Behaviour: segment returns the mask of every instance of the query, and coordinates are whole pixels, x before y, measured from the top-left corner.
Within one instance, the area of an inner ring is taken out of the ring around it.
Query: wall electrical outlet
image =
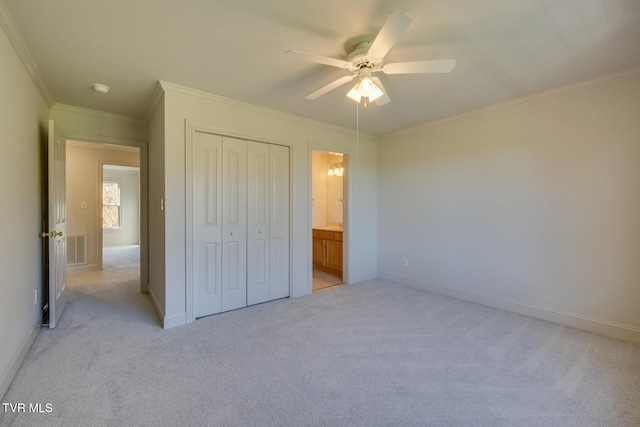
[[[38,290],[36,287],[35,291],[35,295],[34,302],[36,305],[38,302]]]
[[[408,266],[408,259],[407,257],[403,257],[402,260],[402,265],[404,266]]]

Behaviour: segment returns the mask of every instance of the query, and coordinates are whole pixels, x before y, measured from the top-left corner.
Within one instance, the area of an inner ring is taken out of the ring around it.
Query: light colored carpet
[[[140,247],[137,245],[132,245],[130,246],[104,247],[103,250],[103,268],[107,275],[111,275],[115,272],[119,272],[130,268],[139,269],[140,259]]]
[[[280,300],[201,319],[193,324],[162,331],[147,297],[139,294],[135,274],[128,275],[126,266],[116,280],[72,284],[73,297],[56,330],[42,330],[2,402],[52,403],[52,413],[0,413],[0,425],[25,426],[43,425],[200,426],[640,426],[640,347],[507,312],[377,280],[328,288],[301,298]]]

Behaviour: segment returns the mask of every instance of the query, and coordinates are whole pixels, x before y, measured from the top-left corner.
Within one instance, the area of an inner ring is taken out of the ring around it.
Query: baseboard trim
[[[155,295],[149,286],[148,290],[148,294],[150,298],[153,307],[155,311],[158,318],[162,324],[161,326],[164,328],[164,312],[162,308],[161,308]]]
[[[173,316],[165,316],[163,322],[163,328],[166,329],[184,325],[186,324],[186,313],[181,314]]]
[[[372,280],[378,278],[378,274],[372,273],[374,274],[367,274],[354,277],[351,277],[349,283],[352,284],[363,282],[368,280]]]
[[[99,269],[97,265],[95,264],[89,264],[91,265],[73,266],[67,266],[67,273],[70,274],[84,272],[94,271],[98,271]]]
[[[432,284],[389,274],[379,273],[378,278],[383,280],[433,292],[440,294],[497,308],[555,323],[583,330],[616,339],[640,344],[640,328],[608,321],[578,314],[561,311],[533,305],[522,302],[507,300],[495,297]]]
[[[40,329],[41,319],[37,319],[30,329],[29,333],[23,339],[14,355],[7,366],[5,368],[0,376],[0,397],[4,397],[10,386],[14,378],[21,366],[28,352],[39,333]]]
[[[150,298],[155,311],[162,324],[162,329],[167,329],[179,326],[186,325],[186,312],[179,315],[171,316],[166,316],[157,299],[151,288],[149,288],[148,294]]]

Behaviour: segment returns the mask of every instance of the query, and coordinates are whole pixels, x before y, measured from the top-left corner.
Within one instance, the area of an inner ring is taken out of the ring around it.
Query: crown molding
[[[48,108],[51,108],[55,102],[47,89],[37,66],[27,47],[7,6],[4,0],[0,0],[0,26],[4,31],[7,37],[26,69],[31,78],[46,104]]]
[[[295,121],[309,125],[323,128],[351,135],[355,134],[356,130],[333,125],[319,121],[306,118],[292,114],[283,112],[228,98],[213,94],[203,91],[182,86],[164,81],[159,81],[157,89],[161,89],[165,93],[174,93],[197,98],[210,102],[225,106],[241,109],[283,118]],[[359,136],[377,140],[377,137],[360,131]],[[154,100],[159,101],[160,97],[154,93]]]
[[[138,119],[123,115],[95,110],[63,104],[55,103],[51,108],[56,111],[65,112],[81,115],[87,115],[121,122],[136,125],[147,125],[145,120]]]
[[[164,95],[164,90],[161,81],[157,81],[152,97],[149,103],[145,117],[145,121],[148,122],[150,121]]]

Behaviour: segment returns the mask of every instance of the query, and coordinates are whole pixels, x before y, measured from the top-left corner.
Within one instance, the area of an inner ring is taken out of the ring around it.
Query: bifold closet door
[[[192,141],[191,175],[192,195],[192,245],[194,314],[196,318],[289,296],[289,238],[290,180],[289,147],[241,140],[202,132],[195,132]]]
[[[247,145],[246,141],[196,131],[192,144],[192,163],[193,219],[192,247],[194,294],[194,314],[196,318],[247,306],[246,293],[246,231]]]
[[[247,306],[247,141],[223,137],[222,188],[222,312]]]
[[[290,201],[289,160],[289,147],[256,142],[248,142],[248,240],[247,303],[250,305],[289,296],[289,205]]]
[[[191,174],[192,184],[192,251],[193,269],[192,273],[194,298],[193,310],[195,318],[222,312],[222,267],[222,220],[221,199],[222,185],[221,181],[222,173],[222,136],[199,132],[195,132],[192,142],[192,170]]]
[[[270,224],[270,243],[269,247],[270,261],[270,300],[288,297],[290,290],[290,172],[289,147],[274,145],[270,145]]]
[[[247,220],[248,224],[247,281],[247,301],[248,305],[258,304],[269,300],[269,282],[270,278],[269,271],[269,246],[270,242],[269,231],[269,188],[270,184],[269,177],[270,162],[269,155],[269,144],[249,141],[248,146],[248,211]]]

